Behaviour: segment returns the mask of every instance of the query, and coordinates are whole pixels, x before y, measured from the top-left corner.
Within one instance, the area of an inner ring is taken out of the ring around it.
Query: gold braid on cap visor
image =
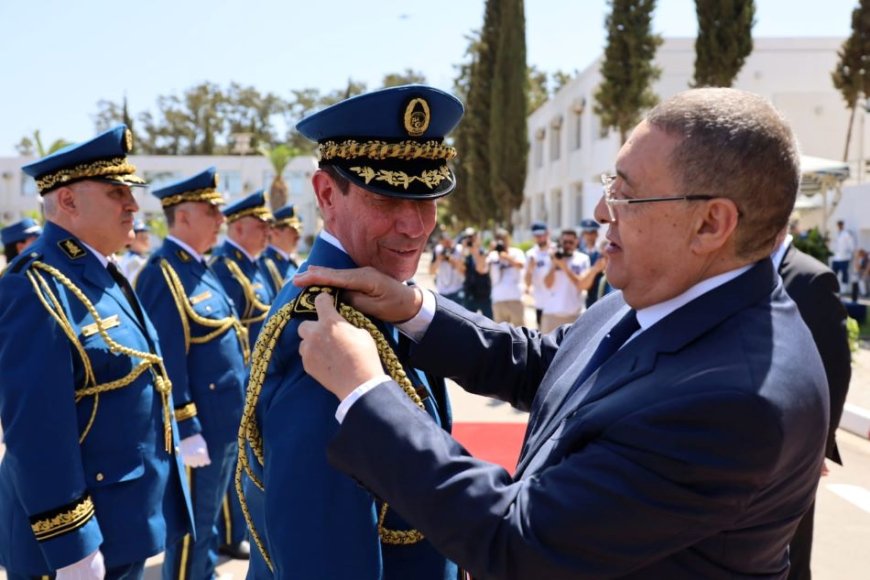
[[[208,202],[214,204],[224,204],[225,200],[219,192],[213,189],[207,188],[204,189],[194,190],[170,196],[162,199],[161,204],[164,208],[190,201],[195,202]]]
[[[266,221],[272,221],[273,216],[270,210],[264,206],[263,206],[246,209],[226,216],[227,223],[232,223],[244,217],[252,216]]]
[[[35,181],[41,193],[48,191],[62,184],[85,178],[112,177],[118,178],[128,183],[145,184],[145,180],[135,175],[136,167],[127,161],[126,157],[117,157],[119,158],[106,159],[80,164],[43,175]]]
[[[431,140],[423,143],[409,140],[393,143],[378,140],[363,142],[352,140],[346,140],[340,143],[329,141],[320,144],[318,148],[321,160],[326,161],[337,159],[349,159],[364,158],[374,160],[396,159],[407,160],[423,159],[428,160],[450,160],[456,157],[457,153],[455,149],[436,140]]]

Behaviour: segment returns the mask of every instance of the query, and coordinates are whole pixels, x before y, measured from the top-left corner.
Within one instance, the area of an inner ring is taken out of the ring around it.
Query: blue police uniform
[[[172,414],[173,398],[154,328],[132,291],[119,285],[120,274],[106,269],[113,266],[65,229],[49,221],[39,239],[10,264],[0,280],[0,410],[6,449],[0,468],[0,562],[12,578],[50,574],[100,549],[110,578],[125,570],[140,578],[145,560],[192,529],[190,507],[177,449],[178,433]],[[129,185],[144,183],[124,156],[131,146],[130,134],[123,125],[82,144],[72,146],[23,168],[27,175],[35,176],[41,195],[78,180],[100,180]]]
[[[433,580],[456,579],[458,569],[389,508],[327,462],[326,445],[339,428],[335,418],[338,401],[304,372],[299,353],[298,323],[306,317],[314,316],[313,296],[317,289],[302,289],[286,283],[275,300],[252,358],[252,368],[240,437],[245,438],[236,475],[252,520],[252,552],[249,578],[320,578],[366,580],[397,579]],[[443,136],[456,125],[462,113],[462,104],[448,94],[423,86],[407,86],[383,90],[347,100],[302,121],[297,128],[304,135],[321,143],[321,165],[330,164],[354,183],[376,193],[415,200],[436,198],[452,191],[454,180],[445,162],[456,152],[442,144]],[[426,412],[448,432],[451,426],[450,406],[443,380],[417,371],[404,363],[406,352],[404,342],[396,343],[392,326],[373,320],[409,377],[408,394],[417,393]],[[316,239],[308,259],[299,267],[302,272],[312,265],[340,268],[357,267],[335,238],[322,235]],[[364,150],[379,153],[354,157],[351,152]],[[330,138],[341,135],[348,140],[338,144]]]
[[[205,439],[211,461],[210,465],[187,469],[194,509],[196,537],[187,536],[168,548],[164,561],[164,578],[212,578],[217,558],[217,522],[223,491],[227,488],[236,458],[238,429],[244,401],[244,384],[246,380],[247,336],[233,305],[216,276],[202,260],[195,257],[180,241],[170,236],[151,257],[138,276],[136,290],[160,333],[166,368],[173,385],[176,418],[182,439],[199,434]],[[217,177],[213,167],[193,177],[152,192],[166,208],[185,202],[220,204],[223,200],[217,190]]]
[[[33,218],[24,218],[24,219],[0,230],[0,237],[4,246],[22,241],[32,236],[38,236],[42,233],[42,229],[38,223]]]
[[[271,286],[273,295],[277,295],[286,281],[293,277],[298,269],[298,264],[293,256],[289,256],[270,244],[258,259],[259,264],[266,274]],[[291,227],[300,232],[302,223],[296,214],[294,205],[290,204],[275,211],[272,227]]]

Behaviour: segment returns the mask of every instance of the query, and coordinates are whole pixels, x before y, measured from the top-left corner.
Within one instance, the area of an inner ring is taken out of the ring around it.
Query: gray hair
[[[756,259],[771,254],[777,234],[787,225],[800,184],[800,162],[797,142],[788,124],[767,100],[755,94],[728,88],[704,88],[682,92],[660,104],[648,113],[646,120],[650,125],[671,135],[682,137],[681,143],[676,146],[669,161],[669,167],[684,189],[685,194],[705,194],[729,198],[738,206],[740,216],[736,232],[736,252],[739,257]]]

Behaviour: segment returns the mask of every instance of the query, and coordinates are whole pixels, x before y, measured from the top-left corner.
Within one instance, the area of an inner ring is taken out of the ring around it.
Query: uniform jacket
[[[460,446],[382,384],[354,403],[329,451],[332,463],[390,502],[440,550],[479,578],[519,579],[650,578],[784,578],[788,567],[787,544],[801,516],[810,507],[817,484],[829,414],[823,367],[795,305],[784,292],[770,260],[762,260],[742,275],[686,304],[629,341],[571,393],[571,387],[602,338],[628,310],[619,292],[606,296],[574,323],[545,336],[529,330],[497,325],[442,300],[427,333],[413,351],[412,362],[423,369],[438,367],[473,392],[497,397],[530,410],[530,421],[516,475],[470,457]]]
[[[252,261],[242,252],[228,241],[214,249],[211,266],[235,306],[240,318],[249,331],[249,345],[253,348],[269,307],[275,297],[269,278],[256,261]],[[237,278],[228,265],[228,261],[236,264],[241,271],[243,279]]]
[[[835,437],[845,403],[851,376],[851,357],[846,326],[847,313],[839,297],[839,283],[836,275],[825,265],[789,244],[779,267],[785,289],[797,305],[800,314],[810,331],[820,354],[824,366],[830,393],[830,414],[829,427],[826,439],[826,457],[842,465]]]
[[[139,561],[158,553],[190,530],[191,516],[179,455],[171,453],[177,444],[177,428],[173,425],[170,452],[164,446],[164,400],[156,390],[152,373],[146,369],[128,385],[75,401],[76,392],[90,385],[102,385],[128,376],[143,359],[120,352],[111,352],[92,316],[78,297],[55,277],[36,267],[37,261],[56,268],[94,305],[110,339],[129,349],[160,355],[155,330],[146,316],[140,321],[126,296],[97,258],[66,230],[48,222],[41,238],[11,265],[0,280],[0,412],[6,447],[0,470],[0,564],[20,574],[41,575],[78,561],[99,547],[108,567]],[[85,357],[78,351],[56,318],[48,314],[27,274],[46,280],[39,294],[57,303]],[[87,358],[95,380],[89,384],[83,358]]]
[[[278,293],[288,279],[292,278],[298,269],[298,265],[295,260],[286,258],[270,244],[258,259],[258,263],[270,284],[273,295],[277,296]]]
[[[435,551],[427,541],[410,546],[380,546],[377,528],[378,505],[366,490],[327,463],[326,446],[339,427],[335,417],[338,400],[305,373],[299,355],[298,319],[291,319],[280,336],[269,365],[256,410],[257,422],[262,433],[265,456],[263,469],[249,453],[251,463],[265,487],[265,494],[248,482],[245,487],[245,497],[254,518],[255,528],[264,539],[274,564],[276,578],[327,578],[338,580],[414,579],[418,580],[456,578],[456,568]],[[300,267],[304,272],[310,264],[339,268],[355,268],[350,257],[318,237],[307,261]],[[429,409],[437,418],[432,424],[449,431],[451,419],[444,381],[428,375]],[[272,577],[253,541],[250,577],[259,579]],[[297,296],[301,289],[287,283],[271,309],[274,313]],[[410,527],[391,509],[387,514],[386,525],[389,529],[406,530]]]
[[[187,313],[183,319],[160,264],[165,261],[177,275],[183,288],[184,298],[197,316],[213,321],[237,319],[236,310],[215,274],[172,240],[167,239],[162,246],[149,260],[136,281],[136,290],[158,330],[168,371],[173,384],[177,418],[182,439],[201,432],[210,446],[236,441],[244,398],[244,386],[247,376],[243,351],[246,346],[238,331],[239,325],[227,328],[206,342],[197,342],[197,338],[211,335],[218,329],[198,323]],[[186,337],[185,322],[188,328]]]

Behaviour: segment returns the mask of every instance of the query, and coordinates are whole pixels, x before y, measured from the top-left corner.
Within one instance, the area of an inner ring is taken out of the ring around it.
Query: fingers
[[[352,269],[336,269],[314,266],[310,266],[308,270],[295,276],[293,280],[294,285],[302,287],[316,284],[337,287],[361,292],[367,294],[372,294],[378,279],[384,275],[369,267]]]

